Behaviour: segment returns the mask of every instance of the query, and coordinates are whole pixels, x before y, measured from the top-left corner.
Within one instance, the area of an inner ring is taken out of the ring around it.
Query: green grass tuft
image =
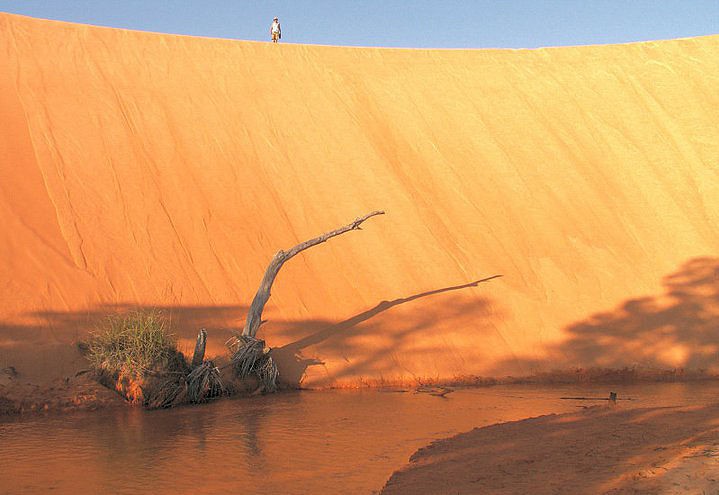
[[[138,377],[154,371],[167,369],[177,354],[177,341],[175,336],[170,333],[167,321],[159,311],[134,311],[123,315],[112,315],[107,318],[104,325],[93,333],[88,343],[88,358],[94,370],[113,374],[124,372]]]

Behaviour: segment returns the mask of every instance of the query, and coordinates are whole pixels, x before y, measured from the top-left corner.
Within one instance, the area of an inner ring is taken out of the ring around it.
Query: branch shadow
[[[324,362],[316,358],[306,358],[301,355],[301,351],[307,347],[319,344],[330,338],[341,338],[361,324],[392,308],[423,298],[452,291],[456,291],[473,287],[477,287],[481,284],[503,276],[501,275],[493,275],[473,282],[436,289],[389,301],[382,301],[372,308],[349,318],[339,323],[331,324],[320,330],[288,344],[272,349],[272,355],[281,366],[281,375],[284,384],[293,387],[299,387],[307,370],[310,366],[323,365]]]
[[[514,355],[510,358],[488,361],[485,377],[503,379],[508,369],[526,370],[522,379],[546,382],[605,381],[628,381],[640,378],[667,379],[711,376],[719,367],[719,341],[716,337],[716,323],[719,319],[719,257],[702,257],[689,260],[663,279],[664,291],[658,295],[629,299],[611,311],[596,313],[567,327],[563,341],[545,345],[543,357]],[[427,377],[437,362],[452,358],[453,351],[459,361],[474,350],[463,347],[448,351],[435,346],[450,337],[458,347],[473,342],[486,342],[499,315],[494,301],[475,293],[462,297],[446,295],[467,290],[500,277],[496,275],[468,283],[449,286],[381,302],[340,322],[324,319],[271,320],[262,330],[280,367],[284,384],[291,387],[300,387],[309,369],[331,361],[325,379],[316,371],[311,374],[318,386],[361,381],[366,377],[381,383],[385,377],[412,377],[421,372]],[[89,312],[35,312],[33,323],[22,325],[0,321],[0,369],[13,365],[16,369],[48,366],[54,353],[71,351],[68,345],[76,342],[99,324],[106,315],[134,309],[160,309],[170,318],[182,352],[191,353],[199,327],[209,332],[207,354],[209,358],[226,354],[225,342],[240,328],[248,308],[243,305],[207,306],[164,306],[138,307],[128,304],[98,305]],[[467,366],[453,368],[442,361],[441,377],[450,378],[454,369],[465,370]],[[67,356],[80,362],[79,355]],[[484,356],[481,349],[473,356]],[[427,299],[416,307],[412,303]],[[14,352],[24,345],[24,352]]]
[[[422,305],[422,311],[401,320],[401,328],[394,328],[397,323],[396,319],[373,321],[380,315],[394,308],[422,299],[476,287],[502,276],[494,275],[473,282],[439,288],[392,300],[383,300],[371,308],[339,322],[325,319],[271,320],[260,330],[267,335],[268,344],[280,343],[271,351],[279,366],[282,384],[291,388],[299,387],[309,367],[324,364],[323,353],[327,352],[336,358],[338,353],[344,355],[347,365],[336,371],[336,377],[351,377],[355,374],[366,375],[372,366],[389,368],[393,365],[386,348],[370,349],[352,339],[369,336],[385,335],[389,327],[396,345],[418,333],[432,331],[439,320],[457,322],[468,313],[478,316],[486,306],[486,300],[475,296],[464,300],[441,298],[433,303]],[[37,375],[52,373],[51,369],[43,369],[37,364],[38,356],[50,357],[59,351],[67,354],[65,361],[74,363],[62,372],[64,376],[80,370],[85,366],[76,344],[87,337],[90,332],[101,327],[108,315],[125,313],[129,311],[159,311],[170,320],[172,331],[178,339],[178,349],[187,356],[191,355],[199,328],[208,330],[207,357],[222,362],[228,357],[225,342],[240,329],[248,310],[246,305],[202,306],[141,306],[130,304],[102,304],[89,310],[72,312],[50,311],[37,312],[27,315],[34,322],[29,324],[14,324],[0,321],[0,367],[13,366],[23,371],[35,370]],[[302,357],[301,350],[324,343],[329,340],[331,344],[319,350],[321,356],[310,358]],[[52,359],[47,359],[49,368],[56,365]]]

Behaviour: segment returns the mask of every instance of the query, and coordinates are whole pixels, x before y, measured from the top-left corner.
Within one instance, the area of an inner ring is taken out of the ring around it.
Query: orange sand
[[[415,453],[407,466],[394,473],[382,491],[385,495],[426,493],[439,494],[470,494],[481,493],[504,494],[613,494],[691,494],[717,493],[719,487],[719,405],[702,407],[658,408],[616,411],[606,408],[596,408],[577,414],[553,415],[481,428],[444,440],[433,443]]]
[[[467,376],[530,375],[555,369],[638,367],[663,370],[717,371],[717,345],[712,323],[719,315],[719,174],[719,36],[624,45],[528,50],[411,50],[324,47],[171,36],[78,25],[0,14],[0,351],[0,369],[12,364],[24,379],[37,381],[72,374],[80,367],[69,345],[81,338],[103,314],[127,307],[163,307],[171,315],[187,351],[200,327],[210,330],[210,353],[219,353],[232,328],[241,328],[246,309],[272,254],[378,208],[388,212],[353,232],[303,253],[281,269],[260,333],[276,350],[286,379],[317,387]]]

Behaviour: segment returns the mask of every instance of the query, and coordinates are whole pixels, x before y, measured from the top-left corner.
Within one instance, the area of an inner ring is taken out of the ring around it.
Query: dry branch
[[[356,219],[349,224],[329,232],[325,233],[320,236],[301,243],[286,251],[281,250],[275,254],[267,268],[258,290],[251,304],[247,317],[246,323],[242,333],[243,336],[249,336],[254,338],[262,322],[261,318],[264,307],[270,296],[271,287],[280,269],[284,263],[302,251],[326,241],[331,238],[342,234],[352,230],[359,230],[362,223],[373,216],[384,214],[384,211],[374,211]]]

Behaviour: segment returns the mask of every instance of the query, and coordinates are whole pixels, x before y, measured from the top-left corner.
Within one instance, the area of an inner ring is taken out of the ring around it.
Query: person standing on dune
[[[281,40],[281,29],[278,17],[274,17],[273,22],[270,28],[270,32],[271,38],[273,43],[277,43],[280,38]]]

